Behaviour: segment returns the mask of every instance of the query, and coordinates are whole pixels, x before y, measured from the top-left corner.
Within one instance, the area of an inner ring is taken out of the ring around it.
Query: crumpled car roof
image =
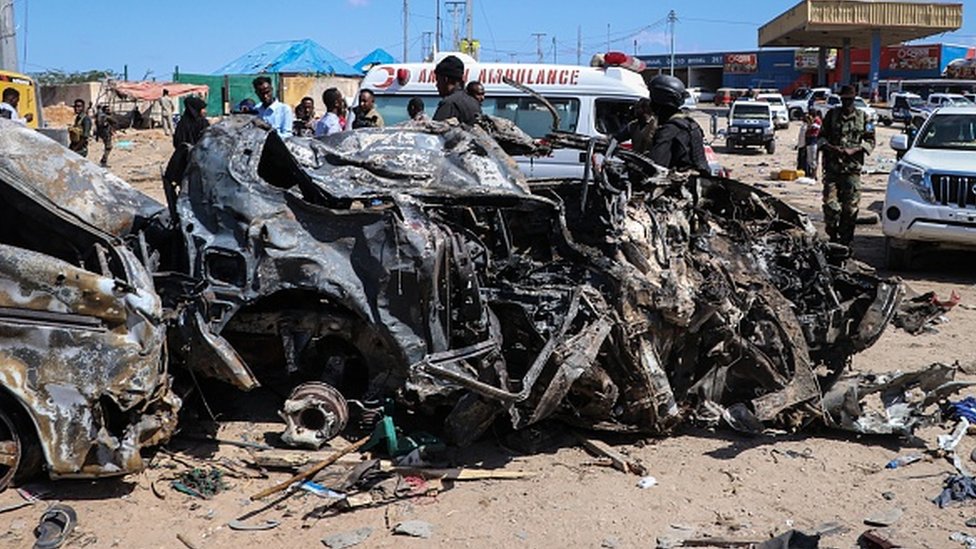
[[[35,131],[17,131],[19,125],[0,119],[0,149],[6,152],[0,156],[0,179],[37,199],[41,199],[84,224],[114,236],[130,234],[143,219],[147,219],[164,209],[163,205],[133,188],[121,179],[84,158],[67,150],[55,141]]]
[[[480,129],[467,130],[441,123],[432,122],[422,126],[407,126],[392,132],[379,129],[367,129],[336,134],[317,140],[288,139],[289,149],[318,187],[330,196],[342,199],[365,199],[396,194],[442,199],[451,196],[513,198],[533,198],[523,175],[512,158],[505,154],[494,140]]]

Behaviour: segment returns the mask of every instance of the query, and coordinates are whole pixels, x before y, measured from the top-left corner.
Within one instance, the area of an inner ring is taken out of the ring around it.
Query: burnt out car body
[[[840,377],[850,355],[872,344],[890,321],[899,300],[899,287],[853,268],[831,265],[827,248],[804,216],[777,199],[734,181],[704,177],[675,181],[638,154],[612,150],[597,169],[587,169],[584,180],[526,181],[496,141],[480,128],[467,129],[437,123],[343,133],[320,140],[293,138],[285,142],[254,120],[235,120],[212,127],[192,152],[176,206],[187,258],[182,276],[198,285],[198,299],[183,306],[198,341],[220,339],[221,345],[188,345],[187,364],[245,389],[258,383],[250,367],[264,362],[329,383],[354,400],[394,396],[419,409],[446,411],[445,430],[458,443],[475,437],[503,412],[517,429],[551,417],[585,427],[617,431],[663,433],[689,415],[723,417],[733,426],[773,424],[795,427],[817,418],[828,425],[839,424],[821,405],[822,390]],[[607,144],[556,134],[551,141],[595,154],[607,153]],[[215,349],[226,365],[214,370]]]
[[[118,179],[34,131],[0,120],[0,302],[0,490],[17,475],[25,476],[43,464],[52,478],[98,477],[124,474],[142,469],[141,449],[163,442],[174,432],[180,401],[171,390],[163,348],[166,327],[161,302],[154,289],[150,271],[120,237],[138,237],[141,225],[163,209]]]

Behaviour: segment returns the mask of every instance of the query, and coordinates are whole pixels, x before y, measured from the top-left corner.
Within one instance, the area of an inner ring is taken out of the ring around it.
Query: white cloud
[[[666,32],[654,32],[645,30],[640,32],[631,39],[631,41],[636,40],[639,47],[654,46],[664,46],[670,44],[670,35]]]

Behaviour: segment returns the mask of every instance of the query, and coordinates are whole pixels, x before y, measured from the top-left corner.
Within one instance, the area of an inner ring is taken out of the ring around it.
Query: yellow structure
[[[870,47],[873,31],[879,32],[882,45],[891,45],[959,29],[963,23],[961,3],[948,3],[891,1],[837,0],[804,0],[759,29],[759,47],[795,47],[799,46],[820,47],[841,47],[847,45],[858,47]]]
[[[28,114],[32,114],[32,119],[27,125],[32,128],[38,128],[42,121],[42,112],[39,103],[36,85],[33,79],[26,75],[18,73],[0,70],[0,93],[4,89],[11,87],[19,91],[20,95],[19,103],[17,109],[19,115],[23,118]]]

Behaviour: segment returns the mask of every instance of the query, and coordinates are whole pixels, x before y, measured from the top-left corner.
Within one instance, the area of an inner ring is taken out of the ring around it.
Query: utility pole
[[[434,52],[432,39],[434,33],[431,31],[426,31],[422,33],[422,53],[424,61],[432,61]]]
[[[402,63],[408,63],[409,47],[408,38],[409,34],[408,30],[409,10],[409,0],[403,0],[403,56]]]
[[[447,1],[445,4],[452,18],[452,37],[453,43],[452,47],[453,51],[460,51],[460,17],[461,11],[466,2],[462,1]]]
[[[638,40],[636,39],[635,38],[633,42],[634,52],[634,56],[637,56],[638,54]]]
[[[14,17],[14,0],[0,0],[0,69],[19,72],[19,67],[16,43],[16,37]]]
[[[466,28],[466,38],[469,44],[472,42],[474,37],[473,32],[473,0],[466,0],[465,10]]]
[[[536,38],[537,42],[537,54],[538,62],[541,63],[544,61],[543,51],[541,46],[542,40],[546,35],[546,33],[533,33],[532,36]]]
[[[557,40],[555,36],[553,36],[552,39],[552,52],[553,64],[557,64]]]
[[[435,26],[433,47],[432,52],[434,55],[440,51],[442,31],[441,22],[441,0],[436,0]]]
[[[670,75],[674,77],[675,53],[675,26],[677,19],[675,11],[671,10],[668,15],[667,21],[670,26]]]
[[[578,25],[577,32],[577,59],[576,64],[581,66],[582,54],[582,38],[581,25]]]

